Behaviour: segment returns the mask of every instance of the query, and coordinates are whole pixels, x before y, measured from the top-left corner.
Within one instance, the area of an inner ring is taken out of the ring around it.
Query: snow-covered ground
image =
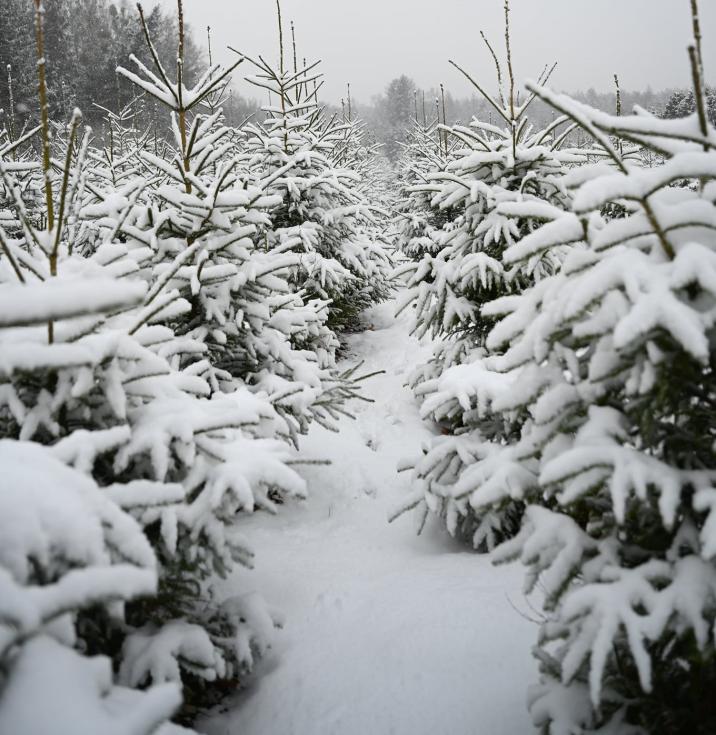
[[[407,373],[426,356],[426,349],[408,336],[407,320],[394,320],[392,304],[384,304],[368,313],[373,328],[351,339],[351,361],[366,360],[362,371],[387,370],[365,383],[365,394],[376,402],[355,404],[356,421],[345,420],[338,435],[316,426],[304,443],[306,455],[333,460],[332,467],[306,467],[311,496],[305,503],[285,505],[277,517],[250,519],[244,528],[256,551],[256,570],[239,572],[228,584],[258,590],[287,617],[274,649],[258,668],[255,682],[223,713],[202,724],[201,729],[213,735],[521,735],[531,731],[525,703],[527,685],[536,678],[530,652],[538,628],[526,618],[532,614],[521,592],[523,573],[518,566],[494,568],[489,561],[451,540],[437,522],[416,537],[413,517],[405,516],[389,526],[386,515],[406,493],[408,478],[395,472],[399,459],[416,453],[427,430],[404,383]]]

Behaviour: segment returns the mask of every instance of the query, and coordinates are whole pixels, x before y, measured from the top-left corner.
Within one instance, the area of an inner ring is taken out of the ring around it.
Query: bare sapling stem
[[[42,0],[34,0],[35,12],[36,53],[37,57],[38,79],[38,95],[40,108],[42,148],[42,160],[44,179],[44,188],[47,212],[47,229],[50,234],[54,228],[54,209],[51,166],[50,145],[49,110],[46,80],[46,66],[44,42],[44,8]]]
[[[443,125],[447,126],[446,113],[445,94],[444,90],[444,86],[442,83],[440,84],[442,107]],[[448,134],[445,130],[443,135],[444,139],[444,143],[445,155],[447,158],[448,152]]]
[[[616,114],[619,118],[622,113],[622,105],[620,85],[618,75],[614,73],[614,78],[616,93]],[[623,141],[619,137],[618,144],[619,154],[623,156]]]
[[[182,156],[184,167],[185,190],[188,195],[192,190],[191,185],[187,176],[190,166],[189,153],[187,143],[186,114],[186,110],[183,103],[183,75],[185,48],[185,34],[183,4],[183,0],[177,0],[178,24],[177,78],[178,106],[178,119],[182,152]]]
[[[515,108],[515,81],[512,61],[510,29],[510,21],[509,17],[510,13],[509,0],[505,0],[504,6],[505,22],[505,37],[507,61],[508,75],[510,87],[509,92],[509,103],[510,121],[512,137],[513,158],[516,158],[516,131]]]
[[[702,50],[702,38],[698,5],[698,0],[691,0],[692,22],[695,47],[700,77],[703,81],[704,74]]]
[[[58,272],[58,262],[59,250],[64,221],[67,194],[73,153],[77,130],[81,120],[81,113],[76,109],[71,120],[61,188],[57,222],[52,249],[49,255],[50,277],[56,277]],[[51,319],[48,323],[48,343],[54,343],[54,323]]]
[[[211,32],[211,27],[207,25],[207,36],[208,52],[208,56],[209,66],[212,67],[213,65],[212,53]]]
[[[496,53],[482,30],[480,34],[490,53],[493,59],[496,69],[498,85],[498,92],[501,105],[505,107],[505,102],[503,85],[502,70]]]
[[[183,63],[184,57],[185,36],[184,23],[183,4],[183,0],[177,0],[178,24],[178,60]]]
[[[36,49],[38,73],[38,95],[40,107],[42,146],[42,160],[45,196],[47,211],[47,231],[48,237],[47,248],[55,228],[55,220],[50,148],[49,109],[46,80],[46,66],[44,36],[44,8],[42,0],[34,0],[35,12]],[[54,245],[49,255],[50,272],[51,276],[57,276],[57,254]],[[54,323],[51,319],[47,324],[48,344],[54,343]]]
[[[437,139],[439,153],[442,154],[442,138],[440,128],[440,109],[439,100],[436,96],[435,101],[436,127]]]
[[[213,55],[212,50],[211,27],[207,25],[207,43],[208,57],[209,69],[213,69]],[[207,104],[212,115],[216,111],[216,106],[210,96],[207,99]]]
[[[280,103],[282,112],[283,130],[283,143],[284,153],[288,154],[288,136],[286,114],[286,90],[284,84],[284,75],[285,71],[284,56],[284,44],[282,16],[280,0],[276,0],[277,18],[279,37],[279,68],[280,72],[279,79],[279,89]]]
[[[700,131],[704,138],[708,135],[708,119],[705,90],[704,87],[704,76],[703,61],[701,47],[701,33],[698,9],[697,0],[691,0],[692,16],[694,43],[690,45],[688,50],[689,54],[696,110],[698,115]],[[704,144],[704,150],[708,150],[708,146]]]
[[[292,49],[293,57],[293,67],[294,75],[297,79],[299,76],[299,71],[297,46],[294,23],[292,19],[290,26],[291,26]],[[296,104],[301,102],[304,92],[307,96],[308,92],[307,85],[301,84],[296,85]],[[305,67],[305,60],[304,62],[304,69]]]
[[[708,120],[702,82],[699,71],[698,52],[695,46],[691,45],[688,49],[692,74],[696,110],[698,116],[700,132],[705,139],[708,134]],[[708,145],[704,142],[704,150],[708,150]]]
[[[13,80],[12,73],[12,66],[8,63],[7,68],[8,94],[9,96],[8,102],[9,108],[7,117],[8,121],[8,128],[9,142],[13,143],[15,139],[14,114],[15,105],[14,100]],[[15,153],[13,150],[13,160],[15,160]]]
[[[347,85],[347,92],[348,114],[348,118],[349,122],[352,122],[352,104],[351,93],[350,82]]]
[[[50,272],[51,276],[57,275],[57,264],[62,231],[64,226],[66,204],[72,161],[77,133],[82,117],[80,110],[75,110],[70,122],[68,140],[63,173],[62,186],[61,184],[57,221],[57,225],[52,249],[50,255]]]
[[[281,76],[283,77],[285,69],[284,68],[284,43],[283,34],[282,15],[281,11],[280,0],[276,0],[278,29],[279,33],[280,71]]]
[[[705,140],[708,134],[708,120],[704,84],[704,72],[701,48],[701,32],[697,0],[691,0],[694,43],[688,49],[692,74],[692,80],[694,91],[694,97],[699,123],[700,132]],[[702,194],[707,182],[703,177],[699,183]],[[704,140],[703,146],[704,152],[709,150],[708,143]]]
[[[294,74],[298,74],[297,53],[297,49],[295,33],[295,28],[294,23],[292,20],[290,24],[291,30],[292,41],[293,61],[293,68]]]

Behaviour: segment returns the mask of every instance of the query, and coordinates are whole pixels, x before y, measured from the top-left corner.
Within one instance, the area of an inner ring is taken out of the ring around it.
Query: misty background
[[[504,43],[503,0],[442,0],[438,5],[409,0],[282,0],[283,16],[288,45],[294,21],[298,59],[321,60],[326,76],[321,98],[330,109],[362,119],[388,156],[394,158],[416,113],[434,119],[440,84],[444,84],[447,123],[468,122],[474,114],[488,122],[492,112],[448,61],[453,58],[491,91],[495,87],[494,66],[479,34],[481,29],[500,51]],[[693,109],[688,94],[678,91],[691,87],[686,49],[691,32],[685,0],[512,0],[513,53],[518,80],[536,78],[546,63],[559,62],[550,85],[594,106],[611,111],[615,107],[614,73],[619,75],[625,112],[637,105],[668,116],[688,114]],[[127,0],[45,0],[51,115],[62,119],[77,105],[101,136],[104,113],[99,106],[118,111],[135,95],[129,83],[114,72],[118,64],[133,68],[128,56],[133,53],[149,64],[134,2]],[[237,58],[230,45],[249,55],[279,56],[275,0],[184,0],[189,32],[186,73],[189,83],[207,65],[210,43],[213,60],[228,64]],[[34,46],[32,4],[29,0],[0,0],[0,106],[19,129],[36,117]],[[143,4],[162,61],[173,70],[176,53],[176,0],[149,0]],[[238,68],[224,104],[228,121],[236,126],[267,103],[243,79],[252,72],[247,62]],[[151,102],[141,104],[142,123],[156,125],[160,116]],[[702,25],[716,25],[716,2],[702,3]],[[716,49],[703,47],[707,81],[716,67]],[[554,113],[536,104],[530,116],[539,124]],[[11,63],[14,104],[10,106],[10,82],[3,71]],[[711,116],[716,115],[716,95],[709,93]]]

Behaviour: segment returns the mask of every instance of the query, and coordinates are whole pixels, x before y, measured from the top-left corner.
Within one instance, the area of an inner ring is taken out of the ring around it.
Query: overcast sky
[[[451,57],[487,83],[493,80],[492,64],[478,34],[482,28],[494,45],[503,45],[502,0],[281,0],[287,35],[289,20],[295,21],[300,56],[323,60],[325,100],[337,102],[344,93],[346,82],[351,82],[354,98],[367,101],[393,78],[403,73],[412,77],[421,88],[436,86],[442,81],[454,94],[465,95],[469,88],[446,61]],[[689,0],[512,0],[513,50],[519,79],[535,78],[546,62],[560,62],[552,83],[563,90],[611,89],[613,74],[618,72],[624,89],[659,88],[690,85],[690,75],[686,47],[690,39]],[[212,44],[220,60],[228,61],[232,56],[224,50],[229,44],[251,55],[261,53],[266,58],[278,58],[275,0],[184,0],[186,17],[205,42],[207,24],[212,27]],[[707,79],[716,79],[716,0],[700,0],[702,26],[706,33],[704,56]],[[167,8],[176,7],[176,0],[144,0],[147,6],[159,1]],[[243,81],[238,88],[244,95],[257,96]]]

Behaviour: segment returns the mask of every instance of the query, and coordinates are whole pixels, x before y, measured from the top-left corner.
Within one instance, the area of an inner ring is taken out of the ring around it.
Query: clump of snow
[[[149,735],[177,735],[189,731],[171,726],[159,727],[180,707],[181,695],[177,685],[167,684],[154,687],[143,693],[112,685],[111,661],[105,657],[85,658],[45,636],[39,636],[25,644],[12,662],[10,679],[0,692],[0,732],[9,734],[46,735]]]

